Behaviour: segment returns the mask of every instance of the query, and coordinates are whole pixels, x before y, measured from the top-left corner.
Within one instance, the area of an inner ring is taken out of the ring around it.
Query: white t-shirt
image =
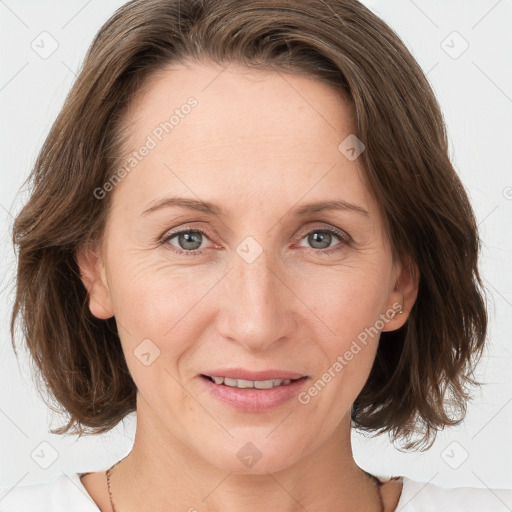
[[[402,492],[395,512],[510,512],[512,508],[512,489],[495,489],[462,487],[454,488],[444,488],[431,483],[418,482],[407,477],[400,477],[403,483]],[[80,479],[81,473],[74,473],[67,475],[63,473],[51,482],[31,485],[19,485],[12,488],[0,488],[0,512],[101,512],[83,485]],[[384,481],[389,478],[383,477],[378,477]]]

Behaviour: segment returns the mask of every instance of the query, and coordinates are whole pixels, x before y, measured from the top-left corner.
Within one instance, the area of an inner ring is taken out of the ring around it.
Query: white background
[[[510,152],[512,141],[512,0],[365,0],[365,4],[391,25],[410,49],[426,73],[441,104],[448,128],[452,161],[466,186],[476,212],[483,243],[481,270],[491,297],[488,348],[476,375],[486,384],[469,406],[466,420],[459,426],[439,433],[437,440],[429,452],[401,453],[384,436],[372,438],[353,432],[354,454],[359,465],[372,473],[383,476],[400,475],[445,486],[512,488],[512,364],[511,345],[512,287],[512,170]],[[11,221],[25,198],[18,191],[34,163],[37,153],[71,86],[93,35],[123,1],[109,0],[38,1],[0,0],[0,34],[3,53],[0,70],[1,146],[0,184],[0,437],[0,487],[46,482],[65,472],[104,470],[129,452],[133,439],[135,420],[134,413],[108,434],[94,438],[60,437],[47,432],[62,423],[46,407],[35,390],[28,361],[22,353],[18,363],[12,350],[8,328],[13,298],[15,260],[10,238]],[[59,43],[56,52],[43,59],[30,47],[33,41],[37,44],[45,30]],[[47,469],[39,467],[35,453],[44,454],[48,462],[54,452],[56,459]],[[466,40],[469,47],[459,56]]]

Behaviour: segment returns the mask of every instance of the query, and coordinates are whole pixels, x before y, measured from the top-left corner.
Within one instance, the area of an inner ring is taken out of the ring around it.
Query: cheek
[[[364,272],[348,272],[324,286],[311,285],[309,289],[309,304],[315,313],[313,333],[318,351],[322,352],[323,364],[303,399],[311,408],[310,412],[327,419],[322,428],[325,433],[336,427],[338,421],[345,414],[364,386],[370,373],[378,346],[379,332],[372,328],[379,318],[385,294],[385,281],[378,278],[378,273]]]
[[[219,275],[204,265],[172,265],[164,258],[156,258],[148,252],[127,250],[118,252],[124,255],[113,268],[110,278],[111,291],[114,295],[114,307],[121,337],[127,353],[134,351],[143,340],[150,339],[155,343],[161,352],[175,359],[188,349],[192,339],[197,339],[197,330],[202,324],[197,320],[204,318],[204,308],[207,303],[206,297],[219,279]]]
[[[325,389],[320,393],[325,397],[315,404],[319,407],[326,407],[325,413],[332,407],[338,414],[352,403],[364,385],[371,370],[378,345],[379,333],[375,326],[385,308],[388,289],[388,269],[376,263],[359,266],[349,265],[329,271],[329,279],[325,279],[327,274],[323,274],[324,279],[309,279],[307,275],[302,281],[299,291],[308,307],[314,314],[309,316],[314,324],[313,334],[319,350],[323,353],[324,367],[317,387],[321,389],[325,383]]]
[[[341,348],[348,338],[355,337],[366,327],[374,325],[387,301],[388,287],[388,277],[386,273],[386,269],[374,263],[368,262],[364,265],[347,264],[318,270],[315,274],[302,273],[300,280],[296,280],[294,290],[317,319],[320,333],[326,334],[335,341],[336,347]]]

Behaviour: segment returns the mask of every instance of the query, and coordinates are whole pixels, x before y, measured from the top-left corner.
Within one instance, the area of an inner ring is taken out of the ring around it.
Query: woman
[[[447,489],[399,477],[383,479],[365,472],[353,461],[350,428],[388,433],[408,449],[429,449],[438,429],[459,423],[464,415],[471,375],[484,347],[488,317],[477,265],[479,241],[473,210],[449,159],[445,129],[438,104],[421,69],[391,28],[355,0],[293,2],[288,0],[134,0],[117,11],[96,36],[76,82],[41,151],[32,175],[33,195],[16,220],[13,239],[19,248],[17,292],[11,327],[22,320],[26,342],[50,392],[70,415],[68,424],[52,433],[103,433],[116,426],[129,412],[137,411],[137,430],[131,453],[106,470],[64,476],[48,484],[14,487],[0,502],[2,512],[25,509],[129,512],[137,510],[261,511],[268,510],[404,511],[435,510],[492,510],[496,498],[488,489]],[[512,491],[500,490],[500,495],[510,500]]]

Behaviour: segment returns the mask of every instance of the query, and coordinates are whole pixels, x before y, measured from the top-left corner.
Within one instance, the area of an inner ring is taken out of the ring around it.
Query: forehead
[[[358,201],[367,207],[370,200],[360,159],[350,162],[338,148],[341,142],[355,131],[353,111],[341,92],[329,85],[308,77],[273,71],[257,71],[232,64],[225,69],[219,66],[194,63],[163,69],[151,78],[131,105],[125,120],[127,138],[123,156],[126,161],[144,145],[151,146],[127,178],[123,178],[118,188],[129,187],[141,203],[155,198],[155,194],[180,191],[214,201],[244,191],[244,201],[250,196],[261,205],[277,198],[290,205],[297,203],[307,193],[310,200],[344,198]]]
[[[224,68],[219,66],[196,63],[164,68],[151,76],[130,106],[126,119],[132,134],[139,132],[148,133],[159,123],[169,119],[175,111],[179,117],[178,124],[187,126],[193,123],[196,129],[200,123],[202,129],[191,139],[192,133],[186,135],[190,144],[220,138],[242,139],[257,135],[258,139],[265,136],[272,137],[282,135],[283,139],[295,138],[299,142],[309,142],[308,146],[319,142],[318,138],[329,133],[336,139],[344,134],[355,132],[353,112],[342,92],[327,84],[308,77],[270,70],[255,70],[232,64]],[[190,114],[180,115],[190,97],[198,102]],[[189,117],[191,121],[182,123]]]

